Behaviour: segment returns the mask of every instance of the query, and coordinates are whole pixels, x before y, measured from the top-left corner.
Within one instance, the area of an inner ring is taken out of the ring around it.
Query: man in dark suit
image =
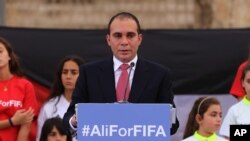
[[[172,82],[167,68],[161,65],[149,61],[142,58],[137,55],[137,52],[142,40],[141,28],[138,19],[133,15],[131,13],[121,12],[112,17],[108,26],[108,33],[106,37],[107,42],[113,52],[113,56],[103,60],[90,63],[81,66],[80,72],[72,98],[72,101],[64,117],[64,124],[72,130],[76,130],[77,121],[75,115],[75,104],[80,103],[112,103],[125,99],[119,98],[117,90],[120,75],[124,72],[119,68],[123,64],[128,64],[127,75],[129,77],[127,88],[123,89],[126,101],[133,103],[170,103],[175,107],[173,100]],[[171,135],[175,133],[180,125],[176,117],[176,123],[172,125],[171,131]]]

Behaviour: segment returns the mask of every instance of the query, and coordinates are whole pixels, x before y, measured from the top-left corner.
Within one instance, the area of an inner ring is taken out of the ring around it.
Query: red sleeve
[[[38,113],[38,105],[37,100],[35,95],[35,91],[33,86],[32,83],[31,84],[30,82],[26,84],[25,89],[25,96],[23,106],[23,108],[28,109],[30,107],[32,107],[34,109],[35,113],[36,116]]]
[[[242,86],[241,82],[241,78],[243,70],[247,63],[247,61],[243,62],[238,68],[238,70],[234,80],[232,86],[230,90],[230,94],[236,97],[243,97],[245,94],[245,92]]]

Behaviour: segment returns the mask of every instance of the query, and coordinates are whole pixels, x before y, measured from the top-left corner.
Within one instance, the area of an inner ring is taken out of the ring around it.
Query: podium
[[[77,121],[77,140],[80,141],[170,141],[170,129],[172,124],[171,115],[171,104],[118,104],[84,103],[79,103],[76,105]]]

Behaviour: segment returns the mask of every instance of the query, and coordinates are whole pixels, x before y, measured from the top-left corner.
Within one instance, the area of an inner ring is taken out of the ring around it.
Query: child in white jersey
[[[230,137],[230,125],[241,124],[250,124],[250,85],[250,64],[247,64],[243,70],[241,80],[242,87],[244,88],[246,94],[243,98],[242,100],[235,104],[230,107],[224,119],[219,133],[220,133],[220,135],[224,136],[229,139]]]
[[[52,88],[50,97],[49,97],[47,102],[45,102],[40,111],[38,118],[38,124],[37,141],[40,137],[41,129],[44,123],[48,118],[57,117],[63,118],[64,115],[68,108],[71,101],[72,94],[75,87],[75,84],[77,79],[79,75],[79,71],[80,65],[84,64],[84,60],[79,56],[75,55],[70,55],[63,58],[58,67],[55,79]]]
[[[183,138],[184,140],[181,141],[228,141],[222,137],[219,136],[215,133],[219,130],[221,123],[221,114],[222,116],[220,103],[216,98],[212,97],[199,97],[195,102],[190,112]]]

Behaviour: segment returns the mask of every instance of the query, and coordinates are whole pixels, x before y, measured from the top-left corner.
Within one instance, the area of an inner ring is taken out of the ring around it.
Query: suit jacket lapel
[[[107,59],[109,60],[103,61],[105,62],[100,65],[100,75],[99,73],[100,79],[100,85],[102,90],[103,96],[103,98],[106,100],[104,101],[111,102],[115,102],[116,100],[116,99],[115,82],[113,66],[113,60],[111,59]]]
[[[133,103],[138,102],[138,101],[140,97],[143,93],[144,88],[145,90],[146,85],[148,82],[149,75],[148,71],[148,67],[147,66],[144,62],[143,60],[139,59],[138,60],[136,65],[136,69],[135,71],[133,80],[132,85],[131,91],[130,92],[129,99],[128,101]]]

